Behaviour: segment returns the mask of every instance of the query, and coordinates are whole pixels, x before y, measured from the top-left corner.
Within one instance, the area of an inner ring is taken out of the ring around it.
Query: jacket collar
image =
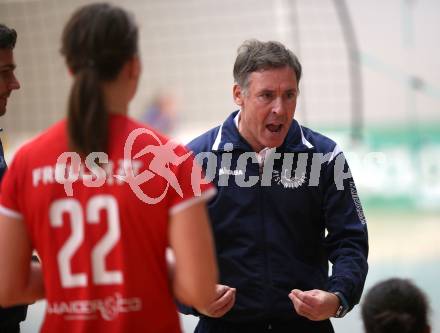
[[[245,139],[239,133],[235,119],[240,111],[232,112],[220,127],[213,145],[212,147],[212,151],[229,151],[234,150],[253,151],[251,147]],[[296,120],[294,119],[283,143],[277,150],[281,152],[298,152],[309,151],[315,147],[305,138],[302,128]]]

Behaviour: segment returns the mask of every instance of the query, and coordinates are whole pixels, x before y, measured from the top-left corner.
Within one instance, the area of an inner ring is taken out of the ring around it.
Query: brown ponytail
[[[107,144],[108,130],[107,126],[108,120],[108,114],[105,109],[99,78],[93,67],[80,71],[76,75],[75,80],[71,89],[68,107],[68,130],[71,148],[80,152],[86,155],[92,152],[106,151]]]
[[[92,152],[106,152],[108,137],[108,113],[105,108],[102,90],[102,82],[114,80],[125,63],[137,53],[137,42],[138,30],[131,15],[119,7],[103,3],[99,3],[82,7],[74,13],[68,22],[63,32],[61,53],[65,56],[67,64],[74,76],[74,82],[71,89],[68,105],[68,130],[70,146],[74,150],[82,154],[86,155]]]

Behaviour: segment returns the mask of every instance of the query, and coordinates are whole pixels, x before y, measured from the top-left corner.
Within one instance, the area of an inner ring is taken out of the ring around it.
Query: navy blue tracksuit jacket
[[[272,323],[293,323],[290,327],[300,327],[309,332],[333,332],[328,320],[324,328],[319,331],[318,326],[323,324],[310,321],[296,314],[288,295],[292,289],[310,290],[317,289],[341,293],[351,308],[359,302],[368,270],[368,240],[366,222],[354,183],[343,155],[336,143],[324,136],[300,125],[294,120],[283,144],[277,148],[273,159],[266,158],[263,168],[259,165],[249,144],[240,135],[235,123],[238,111],[231,114],[221,126],[212,129],[194,140],[188,145],[202,165],[207,177],[217,186],[218,194],[208,205],[215,241],[220,274],[220,283],[237,288],[236,301],[233,309],[220,319],[204,319],[203,327],[222,325],[262,324],[271,327]],[[182,307],[184,313],[195,313],[190,308]],[[199,325],[198,332],[210,332]],[[332,272],[329,277],[329,260],[332,264]]]

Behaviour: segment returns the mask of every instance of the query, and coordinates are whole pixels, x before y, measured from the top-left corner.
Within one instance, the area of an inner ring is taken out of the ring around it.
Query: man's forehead
[[[16,65],[14,61],[12,49],[0,49],[0,67],[2,70],[7,69],[15,69]]]
[[[284,67],[280,68],[273,68],[265,69],[253,72],[249,76],[249,83],[253,86],[258,89],[272,89],[279,88],[281,84],[283,89],[297,89],[297,82],[295,72],[289,67]]]

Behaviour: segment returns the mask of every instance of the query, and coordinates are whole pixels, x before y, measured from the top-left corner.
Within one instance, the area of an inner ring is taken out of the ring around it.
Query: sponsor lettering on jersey
[[[120,313],[124,313],[141,311],[142,307],[142,303],[141,299],[137,297],[128,298],[124,298],[118,293],[101,299],[85,300],[78,300],[54,302],[48,302],[47,309],[48,314],[65,315],[65,319],[86,320],[95,319],[99,316],[105,320],[110,321],[116,319]]]
[[[110,185],[122,185],[126,183],[120,178],[125,176],[126,165],[130,162],[134,174],[138,175],[144,163],[140,160],[129,161],[122,159],[115,161],[110,160],[106,163],[101,165],[96,164],[87,166],[88,163],[80,163],[76,169],[67,163],[56,163],[55,165],[51,165],[35,168],[32,171],[32,183],[34,188],[43,185],[48,185],[58,183],[63,185],[68,182],[72,183],[76,181],[83,181],[87,185],[90,183],[95,182]]]

